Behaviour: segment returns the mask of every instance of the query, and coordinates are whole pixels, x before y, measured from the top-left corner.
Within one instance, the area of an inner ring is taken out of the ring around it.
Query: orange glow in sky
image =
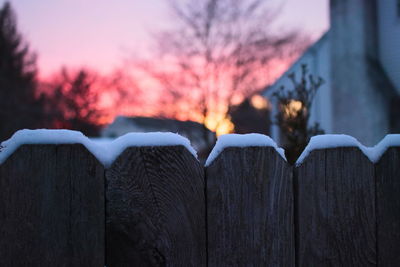
[[[30,44],[30,48],[38,54],[39,78],[44,79],[49,77],[63,66],[75,68],[86,67],[104,74],[111,73],[115,68],[124,66],[127,59],[140,55],[146,55],[151,49],[151,34],[171,25],[167,9],[166,0],[155,0],[139,1],[117,0],[10,0],[12,5],[17,14],[18,26],[25,39]],[[278,17],[278,22],[282,29],[296,28],[312,35],[315,40],[328,28],[328,0],[271,0],[281,7],[281,12]],[[112,103],[108,103],[105,99],[103,105],[111,107],[110,113],[101,119],[100,123],[108,123],[117,115],[123,114],[128,116],[132,114],[146,116],[156,115],[159,110],[151,102],[157,100],[155,89],[149,85],[147,99],[142,100],[148,104],[146,108],[134,109],[129,106],[112,107]],[[217,130],[218,134],[226,133],[232,130],[233,124],[227,119],[221,120],[220,115],[214,115],[206,120],[207,127],[213,130]],[[287,64],[283,62],[276,62],[276,67],[268,74],[272,80],[283,72]],[[173,116],[183,120],[188,119],[202,121],[201,117],[196,116],[186,117],[180,113]],[[255,106],[264,104],[260,100],[253,99]],[[0,0],[0,6],[6,1]]]

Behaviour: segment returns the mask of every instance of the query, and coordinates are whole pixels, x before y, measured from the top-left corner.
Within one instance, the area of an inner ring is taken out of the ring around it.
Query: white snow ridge
[[[342,147],[358,147],[369,159],[372,163],[377,163],[386,150],[390,147],[396,147],[400,146],[400,134],[390,134],[385,136],[378,144],[373,147],[367,147],[363,145],[355,138],[351,136],[345,135],[325,134],[327,135],[320,135],[312,137],[309,143],[305,149],[296,162],[297,166],[303,163],[306,158],[313,150],[322,149]]]
[[[190,144],[189,140],[177,134],[161,132],[159,133],[130,133],[120,137],[113,141],[109,142],[103,142],[99,143],[92,141],[81,133],[76,131],[66,130],[53,130],[41,129],[39,130],[22,130],[18,131],[8,140],[1,143],[0,148],[0,164],[4,163],[7,158],[19,147],[25,144],[82,144],[106,167],[111,166],[112,162],[128,147],[161,146],[172,146],[181,145],[187,148],[190,153],[197,159],[197,153]]]
[[[206,161],[205,166],[210,166],[211,164],[225,148],[230,147],[249,147],[253,146],[258,147],[273,147],[286,162],[286,160],[283,149],[278,147],[277,145],[270,137],[260,134],[252,133],[254,134],[243,134],[245,135],[237,134],[228,134],[220,136]]]
[[[161,132],[153,133],[130,133],[111,141],[104,141],[98,142],[90,140],[80,132],[68,130],[53,130],[41,129],[39,130],[22,130],[18,131],[8,140],[1,143],[0,148],[0,164],[4,163],[7,158],[20,146],[26,144],[82,144],[106,167],[110,167],[113,161],[128,147],[165,146],[183,146],[197,159],[197,153],[190,144],[189,140],[177,134]],[[400,134],[389,134],[374,147],[367,147],[363,145],[355,138],[347,135],[331,135],[329,134],[312,137],[309,143],[295,164],[299,166],[313,150],[341,147],[357,147],[374,163],[378,162],[381,157],[389,147],[400,147]],[[209,166],[226,147],[272,147],[279,153],[282,158],[286,160],[283,149],[278,147],[276,143],[269,137],[261,134],[247,134],[243,135],[235,134],[230,134],[219,136],[217,142],[206,161],[205,166]]]

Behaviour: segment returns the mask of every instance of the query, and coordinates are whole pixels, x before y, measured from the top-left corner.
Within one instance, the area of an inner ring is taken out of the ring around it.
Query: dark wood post
[[[397,266],[400,262],[400,147],[392,147],[387,150],[379,161],[375,166],[376,170],[377,202],[377,230],[378,262],[379,266]]]
[[[203,168],[195,158],[182,146],[172,146],[170,147],[133,147],[126,149],[106,172],[107,186],[107,217],[106,221],[107,245],[107,267],[142,266],[206,266],[206,239],[204,181],[204,173]]]
[[[231,147],[224,149],[220,155],[206,169],[207,198],[208,238],[208,266],[294,266],[293,198],[292,183],[292,169],[272,147],[257,147],[235,148]]]
[[[302,164],[296,170],[295,178],[296,188],[295,198],[296,204],[296,246],[297,266],[375,266],[377,253],[376,248],[376,225],[375,188],[374,165],[358,148],[351,147],[318,150],[312,151]]]
[[[97,267],[104,266],[104,223],[105,219],[104,210],[104,168],[83,145],[23,145],[0,166],[0,266],[93,266]]]

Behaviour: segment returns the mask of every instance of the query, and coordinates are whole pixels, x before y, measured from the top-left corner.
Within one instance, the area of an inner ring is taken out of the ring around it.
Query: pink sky
[[[31,45],[31,49],[38,53],[38,62],[42,77],[57,71],[63,65],[74,67],[86,66],[104,72],[110,71],[114,68],[121,65],[124,59],[128,58],[129,54],[144,53],[151,43],[148,33],[169,24],[168,14],[164,0],[36,0],[10,0],[17,13],[19,28]],[[283,6],[282,12],[279,19],[282,28],[290,28],[295,27],[311,34],[314,38],[318,38],[322,33],[328,29],[328,0],[271,0]],[[1,6],[6,0],[0,0]]]

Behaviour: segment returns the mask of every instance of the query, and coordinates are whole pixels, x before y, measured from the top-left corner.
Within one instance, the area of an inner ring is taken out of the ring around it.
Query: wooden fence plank
[[[292,169],[279,155],[272,147],[258,147],[232,148],[225,149],[211,165],[206,168],[208,235],[208,266],[294,266],[293,205],[292,182]]]
[[[362,153],[357,147],[341,148],[318,150],[312,152],[301,166],[297,167],[295,177],[297,186],[295,197],[297,212],[296,222],[297,266],[376,266],[376,226],[374,165]]]
[[[206,266],[205,220],[204,170],[196,159],[182,146],[172,146],[170,147],[150,147],[128,148],[114,163],[111,168],[106,171],[107,187],[107,213],[106,217],[107,253],[106,259],[108,267],[141,266]]]
[[[0,166],[0,266],[104,266],[104,167],[81,145],[23,145]]]
[[[376,165],[377,202],[377,228],[378,264],[381,266],[398,266],[400,262],[400,147],[395,148],[389,148]]]

